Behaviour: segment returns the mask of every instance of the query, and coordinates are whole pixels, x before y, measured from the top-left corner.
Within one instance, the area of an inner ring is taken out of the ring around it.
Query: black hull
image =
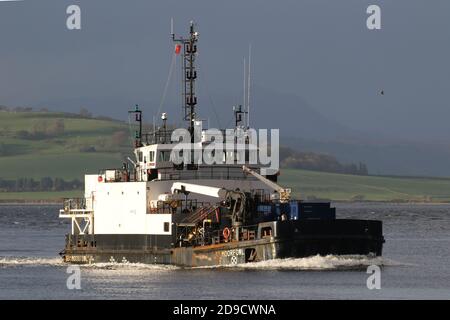
[[[211,245],[190,247],[172,247],[172,236],[126,235],[101,235],[67,236],[66,247],[61,254],[65,262],[76,263],[121,262],[159,264],[170,264],[189,267],[223,265],[229,265],[277,259],[292,258],[299,258],[317,255],[381,255],[384,240],[380,221],[352,220],[301,220],[281,222],[276,223],[276,231],[270,236],[248,241],[234,241]]]

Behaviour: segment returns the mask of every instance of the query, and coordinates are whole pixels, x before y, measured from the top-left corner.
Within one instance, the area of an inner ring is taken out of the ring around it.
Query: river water
[[[26,205],[0,205],[0,299],[231,299],[450,299],[450,205],[385,204],[381,203],[335,203],[338,218],[382,219],[386,241],[382,259],[359,256],[318,256],[301,259],[290,259],[235,266],[227,268],[184,268],[136,264],[97,264],[81,267],[81,289],[67,289],[67,266],[61,262],[58,253],[64,246],[64,235],[70,228],[68,222],[58,219],[58,206]],[[381,267],[381,289],[367,289],[367,267],[374,264]]]

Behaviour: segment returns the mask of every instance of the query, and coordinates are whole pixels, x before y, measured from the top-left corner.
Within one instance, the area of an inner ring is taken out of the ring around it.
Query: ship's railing
[[[189,215],[196,211],[197,209],[213,205],[208,202],[199,201],[195,199],[189,199],[185,200],[175,200],[170,203],[163,201],[158,201],[156,207],[147,206],[147,213],[152,214],[172,214],[178,212],[180,212],[184,214]]]
[[[198,232],[194,238],[190,238],[189,235],[194,228],[195,224],[180,224],[177,230],[181,233],[177,233],[178,242],[177,246],[197,246],[212,245],[231,242],[240,241],[256,240],[258,237],[258,224],[248,225],[239,227],[239,234],[238,238],[232,232],[228,233],[228,237],[223,236],[225,235],[224,229],[221,229],[205,232],[204,233]]]
[[[84,198],[64,198],[63,202],[63,206],[66,211],[70,210],[79,209],[86,209],[86,199]]]
[[[169,129],[165,129],[165,130],[161,128],[160,130],[153,132],[148,133],[144,133],[142,136],[143,141],[148,145],[149,144],[170,144],[172,143],[171,138],[171,136],[174,130]]]
[[[69,214],[88,213],[92,211],[92,199],[90,198],[64,198],[63,201],[63,209],[59,210],[61,214]]]
[[[199,222],[204,220],[210,216],[215,213],[217,214],[220,212],[218,211],[219,205],[215,205],[209,204],[211,205],[203,205],[187,215],[182,221],[182,222],[191,223],[199,223]]]
[[[110,168],[106,169],[103,169],[99,170],[98,175],[104,177],[104,180],[98,180],[106,183],[111,182],[126,182],[133,181],[135,177],[131,177],[131,173],[127,170],[123,168]]]
[[[212,166],[201,166],[194,170],[177,170],[172,167],[166,168],[159,168],[158,171],[160,175],[160,180],[176,180],[185,179],[194,180],[207,179],[230,180],[254,180],[253,176],[246,175],[239,166],[227,166],[216,165]]]
[[[230,236],[227,238],[224,237],[224,229],[214,231],[210,236],[211,242],[212,244],[216,244],[220,243],[238,241],[253,240],[257,238],[258,225],[256,224],[254,225],[248,225],[239,227],[239,235],[238,240],[236,240],[236,235],[230,233]]]
[[[143,133],[142,136],[142,141],[146,143],[147,145],[150,144],[168,144],[179,143],[176,141],[171,141],[172,134],[175,130],[176,129],[161,128],[153,132]],[[222,130],[219,131],[225,136],[226,131],[222,129]],[[205,129],[207,128],[202,128]]]

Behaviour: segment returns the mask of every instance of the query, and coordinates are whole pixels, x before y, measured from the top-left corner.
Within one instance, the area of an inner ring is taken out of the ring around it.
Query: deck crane
[[[172,184],[171,190],[172,194],[178,193],[182,193],[186,194],[191,193],[195,193],[212,197],[219,198],[221,202],[226,196],[227,189],[220,188],[189,183],[181,182],[176,182]]]
[[[262,182],[264,183],[271,188],[278,192],[280,198],[280,202],[285,203],[290,201],[291,189],[289,188],[284,188],[276,183],[270,180],[244,165],[242,168],[244,172],[252,175]]]

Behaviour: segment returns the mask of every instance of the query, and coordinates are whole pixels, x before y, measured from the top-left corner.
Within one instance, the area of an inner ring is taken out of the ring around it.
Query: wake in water
[[[124,270],[128,269],[135,270],[156,270],[160,271],[164,270],[168,271],[182,269],[221,269],[244,270],[297,270],[301,271],[314,270],[322,271],[333,270],[359,270],[367,268],[368,265],[389,266],[401,266],[405,264],[381,257],[375,257],[356,255],[349,255],[337,256],[333,255],[321,256],[320,255],[304,258],[299,258],[277,259],[251,263],[223,266],[198,267],[190,268],[183,268],[171,265],[155,265],[139,263],[119,263],[115,262],[111,263],[96,263],[83,265],[79,266],[82,268],[110,270]],[[65,267],[69,265],[63,262],[61,258],[57,257],[53,258],[35,257],[0,257],[0,267],[31,266],[44,266]]]
[[[202,267],[196,267],[193,269],[211,269],[220,268],[238,270],[276,270],[319,271],[342,270],[359,270],[364,269],[371,265],[384,266],[400,266],[405,264],[381,257],[377,257],[358,255],[340,255],[342,256],[331,255],[323,256],[317,255],[312,257],[300,258],[276,259],[251,263],[247,263],[234,265]]]
[[[57,257],[15,257],[0,257],[0,267],[4,267],[25,266],[63,266],[65,265],[61,258]]]
[[[403,264],[386,258],[357,255],[344,255],[340,256],[332,255],[323,256],[317,255],[312,257],[300,258],[277,259],[258,262],[254,263],[240,264],[236,266],[238,268],[260,270],[310,270],[317,270],[321,271],[334,270],[355,270],[366,269],[369,265],[386,266],[398,266]]]
[[[181,268],[173,265],[161,264],[155,264],[133,263],[127,262],[123,263],[113,262],[111,263],[99,263],[87,264],[80,266],[83,268],[87,268],[107,270],[142,270],[165,271],[169,271],[179,269]]]
[[[0,267],[8,267],[31,266],[44,266],[63,267],[67,267],[71,264],[66,263],[59,257],[0,257]],[[140,270],[138,269],[149,270],[170,270],[177,269],[180,268],[172,265],[157,265],[138,263],[130,263],[128,262],[124,263],[112,262],[110,263],[96,263],[79,265],[81,268],[94,269],[115,270],[120,269],[122,270],[127,269]]]

